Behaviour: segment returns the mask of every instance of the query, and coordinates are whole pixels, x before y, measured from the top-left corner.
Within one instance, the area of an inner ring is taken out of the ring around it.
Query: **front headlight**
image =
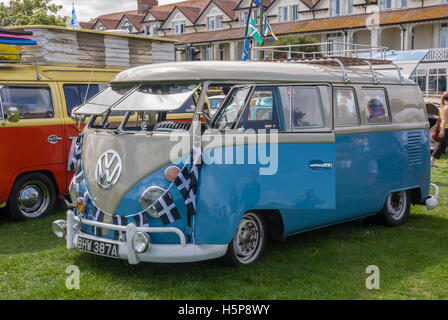
[[[137,253],[141,253],[145,252],[148,248],[150,241],[149,237],[146,233],[138,232],[133,236],[132,243],[134,249]]]
[[[156,201],[167,191],[160,187],[153,186],[145,190],[140,200],[140,203],[142,210],[147,210],[147,213],[151,216],[155,218],[159,218],[157,211],[154,207],[148,208]]]
[[[71,201],[71,203],[73,203],[74,204],[79,197],[79,184],[75,182],[77,181],[74,179],[72,179],[72,180],[69,187],[69,193]]]
[[[60,238],[64,238],[66,235],[66,221],[64,220],[56,220],[58,221],[54,221],[52,225],[52,229],[56,236]]]

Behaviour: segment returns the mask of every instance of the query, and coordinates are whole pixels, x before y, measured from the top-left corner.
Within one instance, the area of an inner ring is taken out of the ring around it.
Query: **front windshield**
[[[127,97],[112,107],[112,110],[117,111],[172,111],[178,109],[191,97],[198,88],[198,84],[190,83],[184,84],[162,83],[151,83],[149,84],[142,84],[132,93]]]
[[[73,110],[73,115],[89,114],[87,115],[101,114],[108,110],[111,106],[117,102],[127,93],[137,85],[133,84],[128,84],[122,85],[112,84],[88,101],[83,105]]]
[[[241,111],[244,106],[247,99],[248,94],[250,93],[251,87],[241,87],[237,88],[230,93],[231,96],[228,98],[226,104],[222,106],[222,109],[217,116],[217,118],[214,123],[214,127],[220,129],[231,128],[234,123],[237,119]]]

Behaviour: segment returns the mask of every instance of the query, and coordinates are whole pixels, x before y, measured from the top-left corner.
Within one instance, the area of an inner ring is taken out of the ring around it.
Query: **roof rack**
[[[31,53],[16,53],[0,52],[0,56],[1,55],[21,56],[19,57],[21,58],[25,56],[29,56],[33,58],[33,62],[24,60],[21,59],[16,61],[12,60],[0,60],[0,64],[3,63],[10,63],[14,64],[21,63],[30,63],[34,64],[35,68],[36,76],[38,82],[39,80],[40,82],[41,78],[38,71],[38,66],[37,59],[35,55]]]
[[[304,58],[290,59],[268,60],[264,60],[262,61],[279,62],[284,62],[307,63],[319,64],[326,65],[338,65],[341,69],[344,82],[349,82],[350,78],[348,77],[344,66],[351,66],[368,65],[372,76],[372,80],[375,84],[380,82],[380,81],[375,72],[374,65],[383,65],[387,64],[395,67],[398,73],[400,83],[404,83],[404,79],[400,70],[399,66],[389,60],[374,59],[370,59],[350,57],[343,57],[334,56],[330,57],[326,57]]]

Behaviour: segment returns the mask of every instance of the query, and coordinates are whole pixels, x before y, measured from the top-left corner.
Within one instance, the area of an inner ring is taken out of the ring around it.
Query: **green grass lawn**
[[[448,156],[439,162],[439,168],[433,169],[431,180],[442,188],[438,208],[430,213],[422,206],[413,206],[408,224],[399,228],[389,228],[369,222],[354,222],[310,232],[292,237],[283,242],[269,243],[263,257],[254,264],[237,268],[226,267],[215,261],[185,264],[153,264],[143,263],[132,267],[125,261],[103,258],[74,250],[68,251],[63,240],[56,238],[51,230],[51,222],[57,218],[64,218],[64,211],[60,208],[56,214],[42,220],[23,223],[11,223],[5,217],[0,217],[0,299],[448,299]],[[367,290],[365,286],[366,268],[369,264],[380,267],[380,290]],[[68,265],[77,265],[81,271],[80,290],[68,290],[65,285]]]

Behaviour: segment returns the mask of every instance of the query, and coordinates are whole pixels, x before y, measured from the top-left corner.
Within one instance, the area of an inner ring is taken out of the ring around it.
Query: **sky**
[[[53,3],[64,6],[63,7],[59,14],[63,16],[71,16],[72,4],[74,2],[77,15],[79,20],[84,22],[103,14],[117,12],[122,11],[137,10],[137,0],[53,0]],[[159,0],[159,5],[161,5],[170,3],[179,2],[179,0]],[[0,3],[8,3],[8,0],[0,0]]]

